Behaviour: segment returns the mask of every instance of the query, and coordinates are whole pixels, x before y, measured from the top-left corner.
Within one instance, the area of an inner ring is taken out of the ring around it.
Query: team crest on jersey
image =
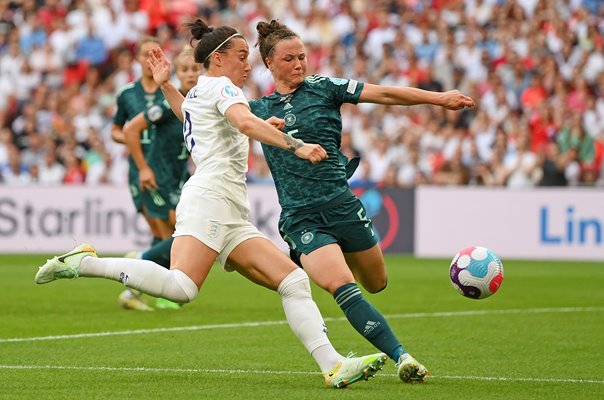
[[[231,85],[227,85],[221,89],[221,94],[223,97],[228,98],[235,97],[239,95],[239,91],[235,86]]]
[[[286,114],[284,118],[286,126],[292,126],[296,121],[296,116],[293,114]]]
[[[304,244],[309,244],[314,238],[314,234],[311,232],[305,232],[301,237],[301,242]]]
[[[155,122],[159,120],[163,116],[163,112],[162,108],[158,105],[154,105],[147,110],[147,115],[148,119],[152,122]]]
[[[212,239],[217,238],[219,234],[219,230],[220,226],[219,226],[218,222],[212,221],[210,221],[207,226],[206,235],[207,237]]]

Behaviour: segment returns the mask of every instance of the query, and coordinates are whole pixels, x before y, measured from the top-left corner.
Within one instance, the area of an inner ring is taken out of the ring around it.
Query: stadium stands
[[[132,55],[135,44],[142,35],[158,35],[168,56],[174,55],[188,40],[180,34],[179,23],[198,14],[208,18],[213,25],[231,24],[255,44],[255,25],[259,20],[277,18],[298,32],[307,45],[309,72],[350,78],[372,83],[415,86],[430,90],[460,90],[478,101],[475,109],[452,112],[429,106],[391,107],[362,104],[342,106],[345,153],[363,155],[361,166],[352,179],[355,186],[410,187],[422,184],[528,187],[541,185],[574,186],[604,186],[604,3],[596,0],[410,0],[404,1],[272,0],[172,1],[150,0],[86,0],[18,1],[0,0],[0,185],[101,184],[125,185],[127,180],[126,149],[110,140],[115,94],[125,84],[139,77],[140,69]],[[250,57],[253,68],[246,92],[251,99],[272,91],[272,80],[254,49]],[[259,146],[252,146],[249,177],[251,182],[271,182]]]

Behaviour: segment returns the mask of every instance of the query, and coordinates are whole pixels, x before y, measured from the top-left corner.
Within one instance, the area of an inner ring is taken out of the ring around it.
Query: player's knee
[[[378,293],[384,290],[387,286],[387,277],[382,277],[384,278],[377,279],[373,279],[371,282],[363,284],[364,289],[368,291],[369,293],[374,294]]]
[[[196,284],[183,272],[177,269],[169,270],[170,275],[165,284],[162,297],[175,302],[182,303],[187,303],[196,298],[199,290]]]
[[[297,298],[304,297],[311,297],[310,286],[310,282],[307,274],[301,269],[297,268],[284,278],[278,286],[277,290],[283,299],[295,297]]]

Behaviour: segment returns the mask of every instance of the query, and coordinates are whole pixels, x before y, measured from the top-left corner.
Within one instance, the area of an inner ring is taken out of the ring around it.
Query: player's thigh
[[[332,294],[340,287],[345,284],[355,282],[354,277],[338,244],[332,243],[319,248],[307,254],[300,254],[300,260],[306,272],[312,281],[325,290]]]
[[[218,253],[193,236],[184,235],[175,237],[171,249],[171,262],[170,269],[178,269],[182,271],[193,280],[198,287],[201,287],[206,278],[209,273],[212,266],[217,257]]]
[[[242,242],[229,253],[228,262],[242,275],[253,282],[262,286],[275,290],[287,275],[294,271],[298,267],[282,252],[269,240],[263,237],[253,237]]]
[[[356,278],[369,293],[376,293],[384,289],[387,283],[387,274],[383,254],[378,244],[366,250],[351,252],[345,252],[344,256],[349,267]]]

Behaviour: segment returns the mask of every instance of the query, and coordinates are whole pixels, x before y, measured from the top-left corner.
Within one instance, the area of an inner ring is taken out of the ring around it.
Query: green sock
[[[152,241],[150,245],[150,247],[152,247],[159,243],[163,241],[164,240],[160,237],[153,237]]]
[[[142,253],[142,259],[146,260],[150,260],[155,262],[168,269],[170,268],[170,256],[171,246],[174,239],[173,236],[154,245]]]
[[[374,346],[384,353],[391,357],[396,362],[399,356],[405,352],[404,348],[395,336],[382,314],[377,310],[366,300],[358,287],[355,283],[350,283],[342,286],[337,289],[334,294],[334,298],[336,302],[344,312],[347,318],[353,327]]]

